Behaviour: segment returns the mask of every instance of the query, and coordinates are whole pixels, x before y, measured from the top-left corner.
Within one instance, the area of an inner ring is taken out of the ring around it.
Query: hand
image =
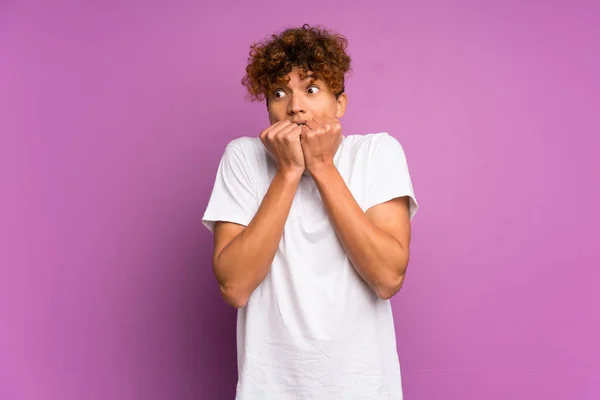
[[[276,163],[279,171],[286,173],[297,173],[300,175],[305,171],[305,163],[300,138],[302,130],[300,126],[287,120],[277,122],[261,132],[260,138],[267,151]]]
[[[302,129],[301,147],[302,147],[306,169],[311,173],[323,167],[328,167],[333,165],[334,156],[343,139],[342,132],[342,128],[339,120],[329,117],[319,117],[308,121]]]

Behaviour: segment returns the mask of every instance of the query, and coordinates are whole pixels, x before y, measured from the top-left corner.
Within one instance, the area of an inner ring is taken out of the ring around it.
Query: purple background
[[[233,399],[236,379],[235,348],[235,312],[220,300],[210,265],[212,236],[200,223],[224,145],[234,137],[256,135],[269,124],[263,103],[246,103],[241,83],[249,45],[277,30],[306,22],[331,27],[348,36],[354,71],[347,81],[348,113],[342,120],[345,134],[388,131],[401,141],[406,151],[421,210],[414,221],[413,252],[405,287],[393,300],[406,400],[600,399],[600,239],[599,6],[568,2],[474,1],[368,2],[356,7],[345,1],[309,2],[77,1],[32,2],[0,1],[0,400]]]

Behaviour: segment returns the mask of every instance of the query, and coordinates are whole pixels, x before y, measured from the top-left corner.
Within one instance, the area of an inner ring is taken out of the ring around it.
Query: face
[[[316,79],[316,81],[309,70],[306,79],[302,80],[300,76],[299,69],[295,68],[288,75],[290,81],[286,84],[282,84],[274,87],[274,92],[268,97],[268,109],[269,119],[271,124],[287,119],[293,122],[298,122],[302,123],[313,118],[326,116],[338,119],[344,115],[347,101],[346,95],[343,93],[337,98],[325,82]]]

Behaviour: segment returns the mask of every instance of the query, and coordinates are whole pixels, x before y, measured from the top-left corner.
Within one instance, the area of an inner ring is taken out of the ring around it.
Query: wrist
[[[307,169],[311,176],[325,175],[337,170],[336,166],[335,165],[332,160],[328,162],[324,162],[316,163],[307,167]]]
[[[304,173],[304,169],[300,168],[282,168],[278,169],[277,174],[281,176],[284,180],[289,181],[299,181]]]

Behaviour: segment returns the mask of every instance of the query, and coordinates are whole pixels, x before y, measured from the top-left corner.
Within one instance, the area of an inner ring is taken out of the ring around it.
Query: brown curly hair
[[[338,98],[345,90],[345,74],[350,71],[351,58],[345,51],[348,45],[348,40],[342,35],[320,27],[312,27],[305,24],[300,28],[290,28],[285,30],[278,35],[273,35],[266,41],[252,44],[245,76],[242,80],[248,91],[247,97],[252,101],[261,101],[267,99],[272,94],[275,85],[290,82],[287,76],[295,66],[301,69],[301,78],[306,80],[306,73],[311,70],[315,78],[324,81]]]

